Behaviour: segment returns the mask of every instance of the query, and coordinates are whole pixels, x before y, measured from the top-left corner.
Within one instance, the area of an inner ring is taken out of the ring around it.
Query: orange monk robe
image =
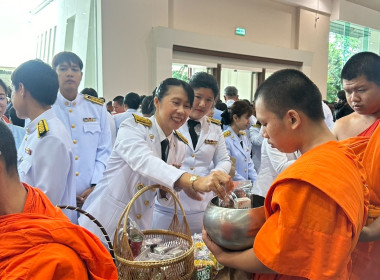
[[[376,218],[380,216],[380,125],[379,127],[380,118],[370,127],[373,132],[374,131],[370,138],[363,157],[363,165],[367,173],[367,179],[370,195],[370,201],[367,225],[371,224]],[[355,280],[360,279],[371,280],[380,279],[380,241],[374,242],[359,242],[352,255],[353,264],[352,269],[352,274],[349,278]]]
[[[118,279],[117,270],[109,253],[95,235],[79,226],[72,224],[59,208],[54,207],[42,191],[24,184],[28,193],[23,213],[0,216],[0,279],[21,279],[25,280],[34,279],[48,280],[79,279],[92,279],[96,280],[107,279]]]
[[[373,134],[377,127],[380,121],[380,119],[377,119],[375,122],[362,132],[357,136],[366,136],[370,137]]]
[[[364,179],[365,174],[353,151],[348,146],[335,141],[331,141],[308,151],[276,178],[267,195],[265,202],[265,208],[267,219],[257,235],[254,244],[254,251],[259,260],[265,265],[280,274],[275,275],[271,274],[254,275],[254,279],[311,279],[316,280],[347,279],[351,261],[350,257],[359,237],[360,232],[365,222],[367,210],[368,194]]]

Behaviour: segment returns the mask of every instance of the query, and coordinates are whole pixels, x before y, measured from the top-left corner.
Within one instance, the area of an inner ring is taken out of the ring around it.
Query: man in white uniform
[[[32,60],[24,63],[17,68],[13,73],[11,78],[14,89],[12,96],[12,102],[18,116],[24,119],[29,117],[30,121],[25,128],[26,132],[25,137],[18,151],[18,166],[20,181],[39,188],[45,193],[53,204],[68,205],[75,206],[76,200],[75,184],[73,176],[73,166],[74,162],[71,146],[71,140],[63,124],[57,117],[51,106],[57,98],[58,82],[57,74],[52,70],[50,66],[39,60]],[[76,223],[77,219],[76,212],[66,210],[65,214],[69,217],[72,222]]]
[[[101,99],[87,95],[78,94],[78,88],[82,78],[82,72],[83,64],[80,58],[75,54],[71,52],[60,52],[53,58],[52,67],[57,72],[59,81],[59,92],[53,108],[58,117],[64,124],[72,140],[72,147],[74,154],[74,170],[76,185],[77,205],[81,207],[87,197],[101,178],[106,166],[107,161],[111,152],[111,141],[110,124],[108,119],[106,107]]]

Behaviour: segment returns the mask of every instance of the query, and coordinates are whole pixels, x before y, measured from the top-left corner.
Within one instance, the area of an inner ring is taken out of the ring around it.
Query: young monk
[[[345,91],[347,102],[355,111],[351,114],[336,121],[333,132],[338,139],[342,140],[350,137],[359,136],[375,138],[375,135],[371,136],[377,128],[380,121],[380,57],[376,54],[369,52],[361,52],[351,57],[344,66],[341,74],[342,84]],[[352,255],[353,262],[351,279],[380,279],[380,241],[375,242],[360,242]],[[365,152],[363,164],[367,172],[370,197],[369,218],[366,225],[370,225],[380,214],[380,181],[378,177],[379,169],[378,158],[380,155],[376,156],[376,147],[375,143],[376,139],[371,139],[367,151],[361,147],[356,148],[356,152],[360,157]],[[368,234],[365,231],[360,241],[373,241],[377,238],[368,239],[364,237]]]
[[[363,178],[362,170],[358,164],[355,155],[349,147],[338,142],[325,124],[321,102],[321,95],[315,84],[301,72],[289,69],[279,71],[270,76],[255,92],[256,115],[263,127],[263,136],[268,139],[270,145],[285,153],[291,153],[299,150],[303,155],[278,176],[269,189],[265,202],[266,221],[256,236],[253,248],[240,252],[225,251],[213,242],[204,230],[203,237],[206,244],[221,264],[237,269],[255,273],[254,279],[347,279],[351,253],[357,242],[366,217],[367,210],[365,200],[368,195]]]
[[[53,206],[45,194],[40,190],[20,182],[17,170],[17,153],[12,133],[4,123],[0,122],[0,279],[23,279],[27,280],[36,279],[53,280],[74,279],[92,279],[96,280],[107,279],[117,279],[117,272],[111,256],[98,239],[88,231],[70,222],[60,209]]]

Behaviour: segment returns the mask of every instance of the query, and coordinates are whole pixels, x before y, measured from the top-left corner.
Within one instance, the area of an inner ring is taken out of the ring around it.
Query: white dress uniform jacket
[[[253,193],[261,196],[265,197],[269,189],[275,178],[296,160],[300,156],[300,152],[288,153],[281,153],[278,149],[271,147],[268,143],[267,139],[264,139],[262,144],[261,157],[261,168],[256,181],[253,186]]]
[[[233,131],[230,126],[224,133],[225,140],[228,152],[230,156],[236,158],[236,170],[234,178],[233,176],[233,181],[250,180],[253,182],[256,180],[257,174],[254,168],[253,162],[250,155],[250,144],[245,132],[241,130],[239,136]],[[243,141],[243,148],[240,142]]]
[[[11,131],[13,135],[15,142],[17,150],[18,149],[22,142],[24,138],[25,134],[25,129],[22,127],[7,123],[4,122],[8,127]]]
[[[49,109],[28,124],[25,129],[26,133],[24,139],[19,148],[18,153],[18,168],[20,180],[43,191],[54,205],[67,205],[76,206],[76,192],[73,167],[74,163],[73,155],[71,145],[71,139],[61,121],[57,118],[53,109]],[[77,215],[75,211],[65,210],[65,214],[69,217],[72,222],[77,223]],[[46,120],[46,125],[45,132],[42,130],[38,133],[37,125],[43,125],[42,120]]]
[[[142,114],[135,109],[127,109],[125,112],[113,115],[115,121],[116,131],[117,132],[119,128],[121,123],[125,120],[129,118],[132,118],[134,114],[142,116]]]
[[[58,93],[57,100],[53,107],[57,116],[64,124],[72,140],[72,147],[74,155],[74,169],[76,185],[76,193],[79,195],[93,184],[97,184],[103,173],[112,148],[111,139],[110,126],[106,108],[100,100],[99,103],[93,102],[100,99],[91,96],[88,101],[83,94],[78,94],[74,101],[70,101],[64,98],[61,93]]]
[[[255,124],[250,126],[249,131],[249,137],[252,147],[251,145],[252,153],[252,159],[254,166],[255,169],[257,173],[259,172],[261,163],[261,150],[263,139],[261,125],[259,124]]]
[[[195,150],[194,150],[187,122],[179,129],[180,133],[190,142],[187,147],[185,160],[182,166],[182,170],[201,176],[208,176],[210,172],[218,170],[228,174],[231,168],[231,163],[226,146],[224,137],[220,126],[220,122],[205,116],[198,120],[200,123],[200,132]],[[203,214],[209,202],[214,196],[214,192],[204,193],[202,201],[197,201],[190,198],[182,191],[180,194],[180,200],[185,212],[192,233],[200,233],[202,229]],[[173,208],[161,205],[157,199],[156,202],[154,215],[153,228],[168,229],[174,213]],[[213,163],[214,169],[210,168],[210,163]],[[180,222],[182,219],[182,215],[179,215]]]
[[[108,162],[106,170],[103,177],[85,202],[83,208],[99,220],[106,230],[112,241],[118,221],[124,209],[137,192],[145,186],[155,184],[159,184],[173,189],[174,183],[186,172],[177,168],[182,165],[186,150],[186,144],[176,136],[172,134],[169,140],[169,151],[167,163],[161,160],[161,141],[166,138],[156,121],[154,115],[149,119],[137,116],[123,122],[120,127],[113,150]],[[152,191],[148,191],[141,196],[135,201],[128,217],[133,220],[139,225],[140,229],[151,229],[153,212],[154,200],[156,192]],[[106,242],[97,226],[86,217],[79,217],[79,224],[96,234],[103,242]]]

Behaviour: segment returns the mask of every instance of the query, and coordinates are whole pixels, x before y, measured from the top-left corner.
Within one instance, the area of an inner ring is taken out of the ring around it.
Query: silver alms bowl
[[[218,197],[214,197],[209,203],[204,213],[203,224],[209,236],[215,243],[224,248],[231,250],[243,250],[253,246],[254,239],[257,233],[265,221],[265,214],[263,206],[257,208],[243,209],[224,208],[219,206],[219,201]]]

